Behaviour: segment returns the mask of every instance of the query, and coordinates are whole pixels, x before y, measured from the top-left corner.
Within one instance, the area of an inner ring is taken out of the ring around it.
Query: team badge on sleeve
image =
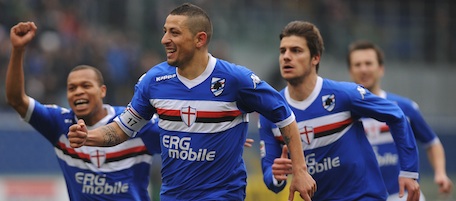
[[[322,101],[324,109],[326,109],[328,111],[332,111],[334,109],[335,105],[335,95],[333,94],[329,95],[322,96]]]
[[[257,86],[261,81],[261,80],[257,75],[253,74],[250,76],[252,80],[254,85],[254,90]]]
[[[213,77],[211,83],[211,89],[212,93],[216,96],[218,96],[223,92],[226,80],[226,79],[223,78]]]

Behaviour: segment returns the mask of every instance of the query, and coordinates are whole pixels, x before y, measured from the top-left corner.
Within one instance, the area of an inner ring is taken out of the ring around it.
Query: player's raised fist
[[[10,33],[10,38],[12,45],[14,48],[19,49],[23,48],[32,40],[35,35],[37,28],[37,26],[33,23],[35,22],[21,22],[11,28]]]
[[[83,146],[87,139],[88,133],[88,131],[84,121],[81,119],[79,119],[77,124],[74,124],[69,127],[68,137],[70,144],[71,147],[74,148],[78,148],[82,146]]]

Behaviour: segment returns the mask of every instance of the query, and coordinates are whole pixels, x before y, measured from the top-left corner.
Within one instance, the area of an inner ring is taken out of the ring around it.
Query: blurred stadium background
[[[283,26],[292,20],[305,20],[315,23],[320,29],[325,41],[325,51],[320,69],[321,76],[337,80],[349,80],[345,58],[348,43],[358,39],[368,39],[379,44],[386,53],[386,74],[383,84],[385,89],[414,99],[420,106],[423,114],[441,139],[447,154],[447,170],[452,180],[456,182],[456,146],[456,110],[454,84],[456,70],[456,1],[446,0],[324,0],[320,1],[304,0],[234,0],[226,1],[196,0],[191,2],[203,7],[213,20],[214,34],[209,50],[213,55],[251,68],[262,78],[279,90],[285,85],[278,75],[278,35]],[[52,148],[48,142],[22,121],[19,117],[5,102],[4,79],[10,53],[9,31],[12,26],[21,21],[34,21],[38,27],[38,32],[26,55],[25,68],[27,94],[44,103],[55,103],[66,107],[66,76],[70,69],[79,64],[88,64],[98,67],[104,74],[109,94],[104,102],[116,105],[126,105],[132,96],[134,83],[148,68],[164,60],[163,48],[160,43],[163,22],[170,10],[185,1],[151,0],[122,1],[118,0],[75,0],[0,0],[0,196],[0,200],[66,200],[66,188]],[[288,191],[277,195],[267,190],[262,181],[259,153],[259,139],[256,128],[257,113],[251,115],[250,137],[256,140],[253,148],[245,149],[245,159],[249,175],[246,200],[287,200]],[[420,147],[421,169],[421,187],[428,200],[454,200],[456,196],[442,197],[433,183],[433,175],[424,151]],[[157,201],[160,184],[159,159],[155,157],[152,171],[151,190],[152,197]]]

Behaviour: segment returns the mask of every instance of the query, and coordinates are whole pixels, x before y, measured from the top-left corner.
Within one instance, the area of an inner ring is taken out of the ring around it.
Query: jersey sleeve
[[[114,120],[127,135],[133,138],[141,128],[148,123],[153,116],[155,112],[155,110],[149,102],[149,93],[148,88],[150,81],[151,77],[147,75],[151,73],[147,73],[140,77],[135,87],[134,95],[131,101],[123,113],[116,117]]]
[[[295,117],[288,104],[281,94],[269,85],[269,84],[262,80],[252,72],[248,71],[241,75],[240,84],[240,89],[238,95],[238,99],[241,104],[243,108],[246,108],[247,112],[251,112],[255,111],[262,115],[267,119],[276,124],[280,128],[288,125],[294,121]]]
[[[440,143],[438,137],[425,120],[422,115],[417,104],[412,101],[408,101],[410,102],[398,103],[399,106],[408,118],[416,139],[420,142],[423,143],[426,148],[430,146],[435,143]]]
[[[273,127],[277,128],[273,123],[268,120],[263,116],[260,115],[259,120],[260,147],[261,159],[261,163],[263,175],[263,180],[266,186],[273,192],[278,193],[283,190],[286,185],[286,180],[279,182],[273,177],[272,171],[272,167],[273,163],[276,158],[280,158],[282,150],[280,142],[276,140],[272,131]]]
[[[388,125],[398,151],[400,167],[401,169],[401,176],[418,179],[419,160],[417,147],[413,132],[409,123],[405,115],[399,107],[393,102],[380,97],[373,94],[362,86],[353,86],[348,91],[352,94],[347,95],[351,98],[351,106],[353,112],[360,116],[373,118],[379,121],[384,122]]]
[[[28,98],[30,99],[29,103],[29,107],[25,117],[24,116],[24,121],[28,122],[31,126],[47,139],[53,145],[57,143],[59,138],[61,134],[58,128],[62,127],[62,123],[65,119],[64,114],[69,113],[68,109],[60,107],[56,105],[44,105],[37,101],[32,98]]]
[[[152,155],[161,153],[160,137],[159,128],[156,120],[153,118],[140,130],[136,136],[142,138],[148,151]]]

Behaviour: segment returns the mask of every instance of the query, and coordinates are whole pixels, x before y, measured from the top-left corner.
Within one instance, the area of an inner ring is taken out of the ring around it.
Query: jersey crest
[[[103,165],[106,160],[106,153],[104,151],[96,150],[91,152],[90,153],[90,159],[93,164],[98,168],[99,168]]]
[[[225,84],[226,79],[223,78],[213,77],[211,81],[211,89],[212,93],[216,96],[218,96],[223,92]]]
[[[312,126],[304,126],[301,130],[300,128],[301,141],[309,145],[310,145],[312,141],[314,138],[314,130]]]
[[[189,106],[187,107],[182,107],[181,110],[181,117],[183,122],[189,127],[193,124],[196,120],[197,115],[196,108],[193,108]]]
[[[322,101],[324,109],[326,109],[328,111],[332,111],[334,109],[335,105],[335,95],[333,94],[329,95],[322,96]]]

